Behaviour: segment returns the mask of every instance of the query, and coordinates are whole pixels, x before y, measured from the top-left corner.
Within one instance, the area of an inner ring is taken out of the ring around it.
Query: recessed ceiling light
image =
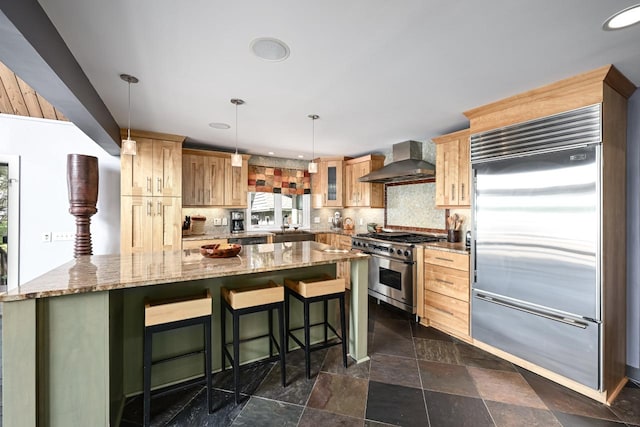
[[[616,13],[610,17],[604,22],[603,26],[603,30],[609,31],[612,30],[616,30],[628,27],[637,23],[640,22],[640,4],[626,8],[621,11]]]
[[[282,61],[288,58],[290,53],[289,47],[283,42],[274,38],[265,37],[254,39],[250,44],[250,48],[253,53],[260,58],[269,61]]]
[[[229,129],[230,127],[230,125],[226,123],[214,122],[210,123],[209,122],[209,126],[216,129]]]
[[[298,155],[298,158],[304,158],[304,155]]]
[[[267,153],[269,154],[267,155],[274,155],[275,153],[271,151]]]

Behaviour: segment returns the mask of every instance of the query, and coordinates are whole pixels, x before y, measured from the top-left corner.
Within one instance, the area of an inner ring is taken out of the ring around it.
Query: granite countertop
[[[201,240],[224,239],[235,238],[252,237],[273,236],[275,231],[263,230],[261,231],[248,231],[240,233],[232,233],[228,231],[222,232],[213,232],[197,235],[187,235],[182,237],[182,241]],[[326,229],[299,229],[298,231],[306,232],[311,234],[330,233],[352,236],[357,234],[355,230],[349,230],[328,228]],[[291,229],[286,231],[295,232]]]
[[[43,298],[89,292],[94,292],[220,277],[282,270],[334,263],[369,256],[360,253],[336,250],[327,245],[314,242],[286,242],[288,243],[245,245],[237,257],[212,259],[203,257],[197,249],[123,255],[105,255],[83,256],[69,262],[27,283],[0,295],[0,301],[6,302],[36,298]]]
[[[423,243],[422,246],[426,249],[435,249],[450,252],[465,254],[469,254],[470,250],[466,247],[464,242],[451,243],[444,241],[440,242],[435,242]]]

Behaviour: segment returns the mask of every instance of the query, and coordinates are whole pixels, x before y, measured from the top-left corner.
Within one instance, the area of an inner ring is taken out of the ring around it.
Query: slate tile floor
[[[630,382],[611,407],[602,405],[543,378],[457,340],[436,330],[416,325],[408,315],[387,305],[369,301],[369,345],[371,361],[358,365],[351,363],[347,369],[342,367],[339,346],[313,353],[311,381],[305,378],[303,357],[300,351],[289,353],[287,360],[288,387],[282,388],[279,383],[279,368],[277,363],[247,367],[242,370],[244,400],[238,405],[234,404],[232,383],[229,371],[214,375],[216,412],[207,415],[205,387],[199,385],[153,400],[152,424],[160,426],[389,426],[534,426],[610,426],[615,427],[640,426],[640,387]],[[120,427],[140,426],[141,422],[142,402],[140,396],[128,400]]]

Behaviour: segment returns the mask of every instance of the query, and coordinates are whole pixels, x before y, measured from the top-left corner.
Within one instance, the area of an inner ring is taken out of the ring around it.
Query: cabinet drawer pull
[[[463,197],[465,196],[464,183],[462,183],[461,186],[461,199],[463,202],[465,198]]]
[[[152,179],[151,177],[147,177],[147,192],[152,192]]]
[[[443,261],[452,262],[454,262],[454,260],[450,259],[443,258],[439,257],[435,257],[435,259]]]
[[[159,200],[157,203],[157,215],[161,215],[162,213],[162,204]]]
[[[153,202],[149,201],[147,203],[147,215],[149,216],[151,215],[152,203]]]
[[[455,199],[455,184],[452,184],[451,187],[451,196],[454,201]]]
[[[437,307],[433,306],[430,306],[433,308],[438,311],[453,317],[454,315],[453,313]]]
[[[162,190],[162,179],[158,177],[157,180],[157,191],[159,194]]]
[[[453,282],[447,281],[440,279],[436,279],[436,283],[437,282],[453,286],[454,284]]]

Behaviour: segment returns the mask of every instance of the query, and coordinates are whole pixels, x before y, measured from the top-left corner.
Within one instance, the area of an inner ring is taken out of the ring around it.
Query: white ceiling
[[[38,0],[119,125],[127,126],[127,85],[118,77],[122,72],[137,76],[141,82],[132,86],[132,128],[184,135],[189,141],[233,149],[235,142],[235,107],[228,101],[237,96],[247,103],[239,108],[239,150],[263,155],[272,150],[279,157],[311,156],[312,123],[307,114],[320,114],[315,129],[315,155],[355,155],[387,149],[394,143],[410,139],[421,141],[468,126],[463,111],[611,63],[636,84],[640,84],[640,25],[609,33],[601,30],[603,20],[638,0],[485,0],[325,0],[312,2],[307,0],[189,0]],[[288,43],[292,54],[284,62],[265,62],[250,53],[249,44],[256,37],[275,37]],[[229,131],[209,128],[210,121],[230,123]]]

